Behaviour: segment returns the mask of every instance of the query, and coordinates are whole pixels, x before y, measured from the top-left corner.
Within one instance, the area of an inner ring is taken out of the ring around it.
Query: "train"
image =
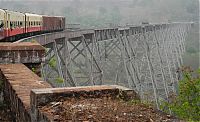
[[[25,13],[7,10],[8,9],[0,9],[0,42],[3,41],[15,41],[19,39],[35,35],[45,33],[60,31],[63,31],[65,28],[65,17],[61,16],[54,16],[42,15],[30,13]]]

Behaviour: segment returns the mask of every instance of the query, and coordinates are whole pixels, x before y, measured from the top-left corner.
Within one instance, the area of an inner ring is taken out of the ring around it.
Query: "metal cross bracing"
[[[161,100],[169,100],[170,94],[177,93],[177,83],[180,77],[178,70],[183,64],[182,56],[185,51],[185,46],[184,42],[192,23],[172,23],[168,24],[161,24],[137,26],[132,27],[97,29],[88,33],[83,31],[81,33],[75,32],[69,38],[69,34],[57,34],[54,39],[54,35],[43,35],[42,39],[39,37],[32,38],[39,41],[47,50],[45,61],[42,70],[44,79],[50,82],[54,87],[76,86],[94,85],[115,84],[125,86],[133,89],[145,100],[155,102],[158,109]]]

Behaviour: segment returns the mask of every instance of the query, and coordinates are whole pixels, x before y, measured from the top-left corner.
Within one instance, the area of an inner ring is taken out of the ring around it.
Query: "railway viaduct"
[[[159,109],[159,100],[167,100],[170,93],[176,93],[177,82],[179,77],[177,70],[183,64],[182,55],[185,50],[185,39],[193,23],[170,23],[166,24],[152,24],[136,26],[131,26],[115,28],[89,29],[83,30],[66,30],[59,32],[51,33],[25,38],[13,43],[0,43],[0,79],[3,83],[4,88],[3,92],[6,99],[10,103],[11,109],[15,114],[17,121],[53,121],[54,118],[49,117],[38,110],[38,107],[54,100],[60,96],[64,97],[77,96],[83,95],[89,97],[108,95],[115,95],[123,93],[122,95],[128,98],[142,99],[155,102],[156,107]]]

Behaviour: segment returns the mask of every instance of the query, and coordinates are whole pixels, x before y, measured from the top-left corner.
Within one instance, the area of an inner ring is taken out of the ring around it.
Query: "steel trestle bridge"
[[[176,70],[183,65],[182,55],[185,51],[185,39],[193,23],[169,23],[167,24],[150,24],[138,26],[134,26],[115,28],[91,29],[74,31],[66,30],[58,32],[40,35],[20,40],[17,42],[32,41],[37,41],[46,48],[46,57],[42,66],[42,75],[45,81],[50,82],[54,87],[83,86],[93,85],[114,84],[125,86],[135,90],[141,97],[143,99],[150,101],[155,101],[158,108],[160,100],[168,100],[169,94],[177,92],[177,83],[180,77]]]

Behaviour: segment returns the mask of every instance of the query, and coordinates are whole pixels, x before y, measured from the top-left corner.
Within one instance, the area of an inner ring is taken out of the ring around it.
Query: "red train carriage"
[[[66,22],[65,17],[59,17],[61,21],[61,25],[60,29],[63,30],[65,29],[65,20]]]
[[[48,32],[52,31],[57,30],[55,31],[62,30],[65,28],[65,18],[64,17],[60,17],[46,16],[44,14],[43,19],[43,30],[46,31],[50,31]]]

